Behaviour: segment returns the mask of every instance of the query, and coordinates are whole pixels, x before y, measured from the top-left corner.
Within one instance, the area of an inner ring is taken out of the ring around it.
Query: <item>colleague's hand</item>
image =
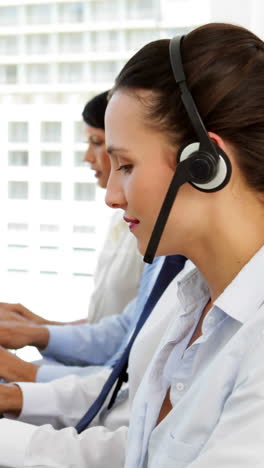
[[[8,382],[18,381],[25,382],[36,382],[36,376],[39,366],[29,362],[24,361],[15,355],[0,346],[0,376]]]
[[[49,339],[49,332],[47,328],[39,325],[36,325],[31,322],[22,322],[8,321],[6,322],[0,322],[0,345],[6,348],[13,349],[18,349],[23,347],[27,345],[32,345],[37,347],[43,349],[47,346]]]
[[[21,304],[17,303],[10,303],[0,302],[0,321],[18,321],[29,322],[38,325],[62,325],[75,324],[86,323],[88,319],[76,320],[78,321],[68,322],[54,321],[48,320],[34,313],[30,310]]]
[[[0,384],[0,413],[11,413],[15,415],[15,416],[19,416],[20,413],[22,409],[23,401],[22,393],[18,385],[12,384]]]
[[[19,321],[24,320],[32,322],[38,324],[44,324],[48,323],[48,321],[34,313],[25,307],[21,304],[17,303],[10,303],[0,302],[0,320],[15,320]]]
[[[28,321],[21,315],[0,305],[0,324],[2,320],[3,321],[10,321],[20,322],[24,322]]]

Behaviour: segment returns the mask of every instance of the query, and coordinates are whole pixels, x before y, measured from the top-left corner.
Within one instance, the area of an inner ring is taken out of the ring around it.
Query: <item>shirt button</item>
[[[178,391],[180,392],[184,390],[185,386],[182,382],[178,382],[176,385],[177,392]]]

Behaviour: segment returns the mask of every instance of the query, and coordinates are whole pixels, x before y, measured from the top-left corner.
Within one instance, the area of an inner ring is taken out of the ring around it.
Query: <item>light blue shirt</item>
[[[86,375],[93,373],[99,370],[101,366],[112,367],[117,361],[122,354],[134,329],[148,297],[155,283],[165,257],[160,257],[155,259],[152,265],[147,265],[143,272],[137,297],[128,304],[122,314],[109,316],[94,324],[67,325],[61,326],[47,326],[50,336],[48,345],[42,353],[44,357],[56,359],[60,364],[41,365],[37,374],[36,382],[45,382],[71,374]]]
[[[131,413],[127,458],[124,468],[262,468],[264,464],[264,291],[264,247],[262,247],[216,300],[203,321],[202,334],[191,346],[187,347],[209,297],[209,291],[204,280],[196,268],[186,274],[178,284],[178,292],[175,301],[175,318],[170,325],[161,345],[152,362],[135,397]],[[171,410],[159,425],[155,424],[168,389],[172,406]]]

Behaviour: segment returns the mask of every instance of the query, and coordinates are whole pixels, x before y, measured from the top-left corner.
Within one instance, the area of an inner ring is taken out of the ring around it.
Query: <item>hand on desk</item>
[[[17,303],[10,303],[0,302],[0,321],[4,320],[13,321],[19,321],[19,322],[23,321],[32,322],[36,324],[42,325],[52,323],[38,315],[34,313],[30,310],[21,304]]]
[[[30,310],[21,304],[17,303],[10,303],[0,302],[0,321],[10,321],[28,323],[39,325],[61,325],[76,324],[87,323],[87,318],[70,322],[53,321],[44,319],[44,318],[34,313]]]
[[[0,384],[0,413],[11,413],[17,416],[20,414],[22,408],[23,400],[22,393],[20,389],[17,385],[13,384]]]
[[[27,362],[21,359],[7,350],[0,346],[0,376],[8,382],[16,381],[25,382],[36,382],[36,376],[39,366],[36,365],[30,362]]]
[[[27,345],[32,345],[38,347],[39,349],[43,349],[47,346],[49,339],[49,332],[47,328],[42,326],[33,324],[29,322],[3,321],[0,324],[0,345],[6,348],[11,349],[18,349],[23,347]]]

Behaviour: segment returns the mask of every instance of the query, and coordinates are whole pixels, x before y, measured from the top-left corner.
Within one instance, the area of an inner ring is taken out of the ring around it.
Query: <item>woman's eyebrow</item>
[[[115,147],[114,145],[111,145],[107,147],[107,151],[110,155],[116,152],[118,153],[119,152],[126,153],[130,152],[127,149],[119,147]]]

